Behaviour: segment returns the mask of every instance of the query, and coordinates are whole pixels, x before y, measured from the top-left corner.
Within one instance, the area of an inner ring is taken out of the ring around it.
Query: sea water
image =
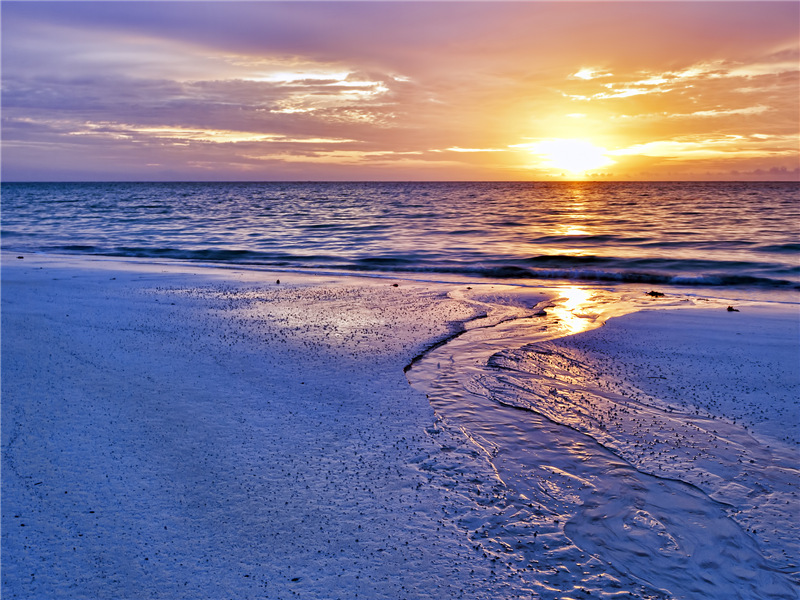
[[[570,280],[748,289],[791,298],[800,287],[800,186],[795,183],[645,183],[439,182],[435,183],[3,183],[2,188],[2,247],[7,250],[200,260],[284,268],[415,273],[444,273],[517,280]]]

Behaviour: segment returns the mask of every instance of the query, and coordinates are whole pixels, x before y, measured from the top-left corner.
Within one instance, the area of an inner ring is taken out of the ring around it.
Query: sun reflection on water
[[[576,236],[587,235],[590,233],[585,229],[575,225],[564,225],[559,228],[557,234],[565,236]]]
[[[571,185],[569,191],[569,199],[564,205],[560,212],[563,220],[554,230],[554,234],[561,236],[572,236],[589,235],[590,231],[586,227],[590,225],[589,218],[585,211],[587,202],[587,198],[582,185]]]
[[[594,290],[573,286],[560,289],[560,296],[556,299],[551,311],[559,320],[560,326],[564,328],[567,335],[576,334],[591,328],[597,315],[590,309],[595,305],[594,298],[595,294]]]
[[[563,305],[567,309],[571,310],[580,306],[588,301],[592,296],[592,291],[587,289],[575,287],[570,287],[562,290],[562,295],[566,300]]]

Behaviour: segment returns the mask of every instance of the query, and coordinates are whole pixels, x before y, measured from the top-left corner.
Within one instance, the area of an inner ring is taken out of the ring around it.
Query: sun
[[[616,163],[606,155],[606,149],[594,145],[589,141],[581,139],[551,139],[538,142],[530,146],[531,152],[542,159],[541,167],[568,173],[573,176],[583,176],[586,172],[609,166]]]

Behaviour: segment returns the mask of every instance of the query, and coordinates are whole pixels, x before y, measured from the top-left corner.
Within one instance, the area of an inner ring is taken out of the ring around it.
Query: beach
[[[0,594],[4,600],[800,600],[800,123],[799,2],[628,2],[254,2],[2,1],[2,114],[0,140]]]
[[[729,598],[792,598],[798,595],[797,545],[798,367],[797,304],[744,303],[727,312],[724,300],[638,299],[617,317],[562,300],[553,290],[462,278],[360,277],[166,261],[4,253],[2,275],[2,575],[4,596],[11,598],[531,598],[595,597],[690,598],[711,581]],[[457,343],[470,341],[470,331],[533,328],[548,335],[507,344],[504,366],[518,379],[481,383],[487,387],[546,380],[562,403],[510,407],[515,434],[522,410],[594,441],[626,477],[617,480],[569,473],[575,454],[548,446],[550,473],[572,481],[572,490],[552,477],[547,492],[555,504],[545,506],[518,467],[534,442],[504,446],[500,413],[476,425],[420,387],[426,360],[459,359]],[[576,487],[599,495],[634,479],[637,486],[660,476],[648,502],[662,507],[632,515],[589,500]],[[638,446],[662,436],[656,427],[698,432],[689,457],[684,443],[660,444],[660,462]],[[611,406],[586,403],[590,378],[597,398],[627,397],[626,416],[610,418]],[[706,511],[691,524],[714,534],[669,531],[698,505]],[[592,321],[587,331],[566,338],[568,318],[553,318],[566,305],[573,319]],[[710,447],[724,438],[732,447],[722,453]],[[720,424],[712,435],[702,418]],[[532,366],[530,356],[550,358]]]

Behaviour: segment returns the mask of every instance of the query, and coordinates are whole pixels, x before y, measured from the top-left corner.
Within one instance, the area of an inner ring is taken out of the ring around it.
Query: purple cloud
[[[60,178],[72,168],[101,177],[151,178],[177,173],[184,179],[214,172],[217,179],[268,177],[279,167],[313,178],[338,171],[346,178],[368,178],[378,171],[358,167],[381,162],[381,173],[391,171],[392,156],[400,169],[394,177],[527,177],[536,172],[522,153],[508,150],[532,140],[571,136],[579,113],[583,124],[620,147],[659,141],[666,135],[653,121],[662,113],[715,116],[681,123],[680,134],[717,135],[725,128],[747,127],[738,133],[779,136],[796,127],[798,71],[774,72],[779,61],[796,60],[798,4],[783,2],[567,2],[10,2],[3,2],[2,40],[3,178]],[[675,75],[702,63],[742,69],[734,78],[710,71],[688,83]],[[442,155],[449,147],[493,150],[482,157]],[[661,74],[665,82],[659,86],[640,83]],[[775,168],[786,166],[787,157],[777,152]],[[604,73],[604,77],[574,77],[578,73]],[[309,158],[302,164],[291,157]]]

